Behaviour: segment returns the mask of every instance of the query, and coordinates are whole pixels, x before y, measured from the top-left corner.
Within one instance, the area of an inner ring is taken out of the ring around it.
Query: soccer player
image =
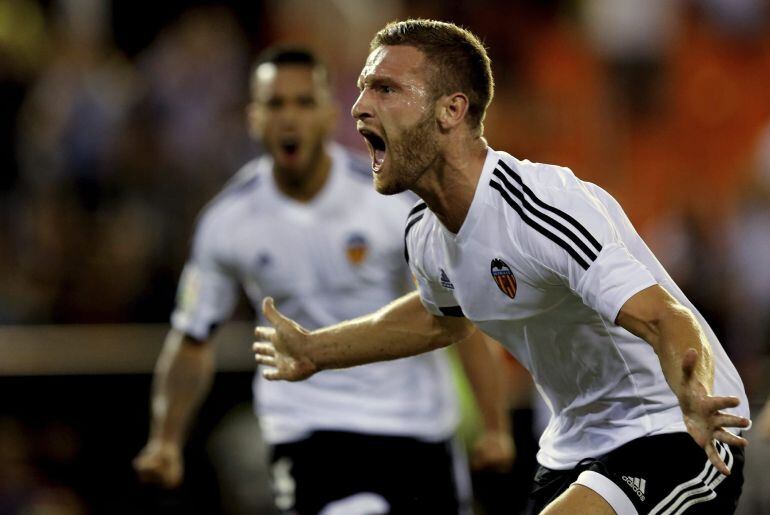
[[[256,307],[263,295],[271,295],[282,309],[307,326],[318,327],[368,313],[414,288],[403,255],[403,227],[413,198],[385,199],[371,189],[367,161],[327,142],[335,117],[326,70],[308,50],[275,47],[261,56],[254,70],[249,118],[251,128],[269,154],[246,165],[205,210],[198,223],[191,256],[183,273],[171,329],[156,368],[152,402],[152,425],[148,443],[134,462],[141,478],[171,487],[182,482],[182,449],[187,425],[210,386],[213,374],[213,349],[209,341],[212,330],[230,315],[240,284]],[[351,513],[459,513],[467,496],[464,484],[468,479],[451,446],[458,419],[455,393],[444,351],[392,362],[320,374],[303,383],[269,383],[257,376],[254,387],[257,411],[265,440],[272,447],[272,472],[277,506],[285,513],[315,514],[325,509],[347,509]],[[482,466],[503,466],[511,460],[510,434],[505,424],[502,384],[495,384],[494,361],[480,333],[463,342],[471,381],[476,387],[488,431],[481,436],[474,459]]]
[[[375,36],[359,80],[360,95],[351,112],[370,149],[375,189],[386,196],[410,189],[422,199],[412,209],[405,228],[407,259],[420,288],[370,315],[311,332],[277,311],[271,299],[264,300],[264,311],[273,328],[256,328],[256,360],[273,368],[263,372],[267,378],[297,380],[323,370],[416,354],[464,339],[476,326],[500,342],[529,370],[553,414],[542,437],[533,500],[535,510],[546,514],[733,513],[741,490],[744,440],[739,433],[749,425],[747,403],[741,380],[711,329],[641,240],[618,203],[599,186],[579,180],[568,168],[525,161],[487,147],[482,123],[494,89],[489,58],[475,35],[452,24],[426,20],[410,20],[389,24]]]

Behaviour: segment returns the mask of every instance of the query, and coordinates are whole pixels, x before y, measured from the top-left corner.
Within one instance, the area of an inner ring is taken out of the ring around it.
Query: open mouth
[[[286,156],[293,157],[298,153],[300,148],[299,141],[295,138],[285,138],[280,141],[280,147],[282,151]]]
[[[372,159],[372,170],[377,174],[381,169],[385,160],[387,147],[384,139],[378,135],[367,130],[359,131],[365,139],[369,148]]]

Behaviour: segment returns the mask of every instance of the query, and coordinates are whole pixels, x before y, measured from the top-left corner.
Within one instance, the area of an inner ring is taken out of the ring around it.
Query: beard
[[[381,182],[376,185],[379,193],[387,195],[397,194],[412,188],[436,159],[439,153],[439,146],[436,134],[435,122],[432,110],[429,110],[424,117],[403,132],[399,138],[390,142],[389,156],[391,160],[390,167],[391,182],[385,183]]]

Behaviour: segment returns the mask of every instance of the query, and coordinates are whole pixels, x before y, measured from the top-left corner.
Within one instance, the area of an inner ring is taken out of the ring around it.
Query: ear
[[[439,125],[442,130],[450,130],[459,125],[463,122],[468,110],[469,105],[469,101],[466,95],[459,92],[441,97],[437,103],[437,117]]]
[[[249,134],[253,139],[257,140],[261,138],[263,131],[263,118],[261,110],[256,102],[250,102],[246,107],[246,111],[248,130]]]
[[[328,108],[327,106],[326,122],[325,126],[327,131],[332,132],[336,128],[339,118],[340,111],[338,105],[334,102],[330,102]]]

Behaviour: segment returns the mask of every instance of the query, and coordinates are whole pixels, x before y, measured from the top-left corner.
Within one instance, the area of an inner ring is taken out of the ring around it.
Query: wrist
[[[148,447],[154,448],[166,452],[174,452],[181,455],[183,444],[178,438],[168,435],[155,434],[151,436],[148,442]]]

